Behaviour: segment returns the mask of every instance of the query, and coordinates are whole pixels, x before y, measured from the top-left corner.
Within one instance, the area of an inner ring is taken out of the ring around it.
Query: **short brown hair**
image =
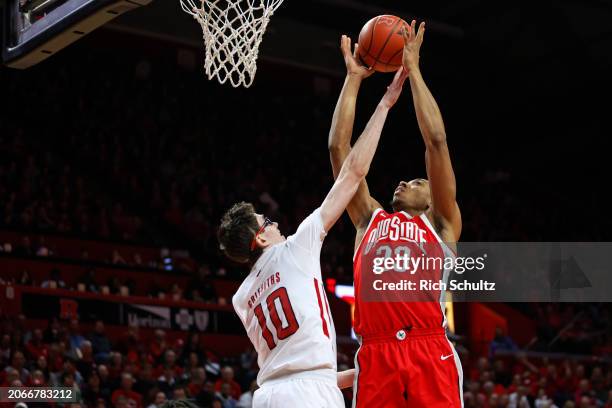
[[[218,232],[218,240],[220,244],[220,248],[227,257],[232,260],[239,263],[246,263],[253,262],[261,255],[262,250],[258,247],[251,251],[251,243],[260,227],[257,220],[254,207],[251,203],[241,202],[235,204],[223,214]]]

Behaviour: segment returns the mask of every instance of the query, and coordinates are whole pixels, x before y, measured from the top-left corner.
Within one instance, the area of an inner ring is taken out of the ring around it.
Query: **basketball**
[[[410,26],[402,19],[396,16],[390,15],[380,15],[369,20],[363,27],[360,32],[358,42],[359,46],[358,51],[361,62],[366,66],[370,67],[379,72],[392,72],[396,71],[400,68],[402,63],[403,39],[401,32],[402,26],[410,30]]]

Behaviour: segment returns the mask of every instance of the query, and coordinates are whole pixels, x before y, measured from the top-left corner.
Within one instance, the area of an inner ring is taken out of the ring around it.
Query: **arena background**
[[[262,45],[257,77],[251,89],[236,89],[204,79],[200,28],[172,1],[157,1],[124,15],[34,67],[22,71],[1,66],[0,177],[0,385],[71,385],[79,388],[85,406],[121,406],[136,390],[144,407],[166,398],[197,397],[205,407],[218,397],[227,408],[251,387],[257,368],[252,349],[230,305],[232,294],[246,271],[221,259],[214,234],[222,211],[238,199],[251,201],[288,233],[320,203],[332,182],[326,136],[345,72],[338,46],[342,32],[356,39],[362,24],[376,14],[390,13],[429,22],[421,57],[421,68],[445,119],[464,223],[463,241],[610,241],[611,222],[609,216],[609,76],[612,54],[612,6],[603,1],[523,2],[491,4],[481,1],[423,3],[286,0],[273,18]],[[544,393],[560,407],[612,407],[611,304],[455,304],[454,306],[454,336],[466,375],[464,396],[468,407],[505,407],[525,395],[529,406],[545,406]],[[399,178],[425,177],[422,142],[407,89],[387,122],[368,180],[373,196],[388,200]],[[339,340],[339,366],[351,367],[356,344],[350,337],[350,305],[334,295],[337,284],[350,285],[354,231],[345,215],[326,239],[321,260]],[[378,73],[363,83],[354,131],[362,129],[391,76]],[[122,380],[122,373],[130,373],[136,381]]]

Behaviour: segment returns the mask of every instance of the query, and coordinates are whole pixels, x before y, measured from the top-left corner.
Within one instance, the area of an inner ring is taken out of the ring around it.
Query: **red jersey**
[[[394,301],[385,301],[383,296],[380,301],[369,301],[363,299],[362,285],[369,285],[376,276],[369,262],[363,260],[368,256],[371,261],[373,247],[377,253],[395,253],[405,245],[419,246],[423,251],[427,248],[428,256],[434,251],[442,257],[454,258],[454,254],[440,238],[425,214],[414,216],[402,211],[390,214],[379,208],[375,210],[365,233],[355,253],[354,262],[355,309],[354,318],[355,332],[360,335],[389,332],[408,327],[427,328],[446,327],[446,319],[444,310],[445,290],[429,290],[424,295],[428,301],[404,301],[396,295]],[[446,283],[450,269],[442,267],[433,272],[432,281],[441,281]]]

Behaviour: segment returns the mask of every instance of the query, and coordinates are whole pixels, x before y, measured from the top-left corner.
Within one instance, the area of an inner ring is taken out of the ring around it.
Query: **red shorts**
[[[462,394],[462,370],[458,356],[445,334],[443,328],[428,329],[410,328],[395,332],[378,335],[362,336],[361,345],[355,357],[356,377],[354,390],[353,407],[362,408],[393,408],[397,407],[458,408],[463,407]]]

